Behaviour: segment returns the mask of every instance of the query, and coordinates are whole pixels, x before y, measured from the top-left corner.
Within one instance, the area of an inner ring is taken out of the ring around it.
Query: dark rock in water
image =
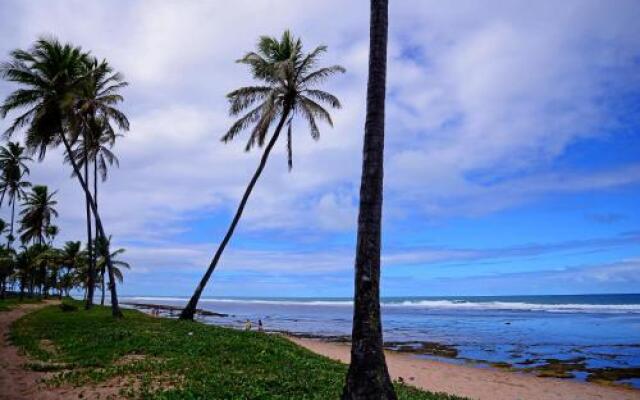
[[[590,382],[609,383],[629,379],[640,378],[640,368],[635,367],[627,368],[615,368],[610,367],[606,368],[594,368],[588,370],[589,374],[586,379],[586,380]]]
[[[583,357],[578,357],[570,359],[564,360],[550,358],[544,360],[545,364],[524,369],[525,371],[534,373],[540,377],[549,377],[565,379],[575,378],[574,372],[578,371],[583,372],[588,371],[586,364],[586,359]]]
[[[449,358],[456,358],[458,355],[458,351],[454,346],[433,342],[386,342],[385,347],[394,351],[437,356]]]
[[[130,303],[126,302],[121,304],[132,306],[138,309],[143,309],[147,310],[152,309],[167,311],[173,314],[173,312],[182,312],[182,307],[167,305],[154,304],[142,303]],[[196,309],[196,315],[206,316],[223,317],[228,317],[228,314],[218,313],[206,310],[200,309]]]
[[[493,366],[494,368],[505,369],[511,369],[512,367],[513,366],[509,363],[505,362],[494,362],[489,365]]]

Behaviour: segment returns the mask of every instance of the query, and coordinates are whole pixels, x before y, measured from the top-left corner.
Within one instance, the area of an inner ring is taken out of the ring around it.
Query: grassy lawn
[[[50,306],[26,316],[13,325],[12,341],[22,347],[33,357],[43,362],[30,366],[35,369],[61,370],[49,384],[69,383],[76,385],[120,378],[131,383],[136,379],[136,387],[123,393],[131,397],[150,399],[338,399],[346,371],[346,366],[314,354],[279,337],[253,332],[245,332],[195,323],[150,317],[137,311],[127,310],[123,321],[113,321],[107,308],[97,307],[90,311],[81,310],[64,312],[58,307]],[[399,397],[406,400],[452,400],[460,398],[418,391],[402,385],[397,385]]]
[[[22,301],[16,297],[11,297],[4,299],[0,299],[0,312],[4,311],[8,311],[17,305],[20,304],[37,303],[41,301],[39,298],[34,298],[30,299],[25,297]]]

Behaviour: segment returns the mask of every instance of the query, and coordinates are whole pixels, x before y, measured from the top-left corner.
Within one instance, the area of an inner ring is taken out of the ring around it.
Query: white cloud
[[[245,0],[230,4],[219,2],[118,1],[114,2],[62,1],[44,4],[37,1],[4,2],[0,19],[1,52],[28,46],[39,33],[54,33],[63,40],[71,40],[110,60],[130,80],[125,108],[132,122],[131,132],[116,146],[122,165],[101,188],[101,202],[107,229],[122,241],[164,242],[189,229],[191,214],[232,211],[257,163],[258,152],[244,153],[242,141],[224,146],[218,139],[231,122],[226,115],[225,92],[251,82],[245,68],[232,62],[253,46],[259,34],[277,34],[289,27],[302,36],[308,47],[323,43],[330,45],[325,64],[341,63],[348,68],[347,74],[327,84],[344,103],[344,109],[335,112],[335,130],[323,126],[321,140],[315,143],[299,123],[294,140],[294,171],[287,172],[283,142],[278,145],[250,201],[242,227],[252,232],[282,228],[328,234],[355,230],[364,112],[368,42],[368,2],[290,2]],[[638,183],[637,164],[610,170],[551,171],[555,159],[577,140],[606,137],[613,116],[603,99],[615,97],[619,90],[640,90],[634,57],[640,52],[640,27],[633,18],[640,10],[634,1],[610,3],[577,0],[556,3],[403,1],[391,4],[387,129],[386,216],[403,219],[407,210],[419,210],[429,216],[476,215],[503,209],[551,193],[596,190]],[[81,195],[58,154],[34,168],[34,179],[59,189],[63,238],[82,237],[84,212]],[[146,268],[159,260],[139,254],[136,262]],[[207,258],[195,254],[182,256],[202,262]],[[0,95],[4,96],[11,88],[0,83]]]

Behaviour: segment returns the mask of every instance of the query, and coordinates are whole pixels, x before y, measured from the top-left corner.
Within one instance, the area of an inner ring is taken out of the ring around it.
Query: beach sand
[[[640,399],[640,390],[605,386],[596,384],[550,378],[542,378],[527,374],[499,370],[491,368],[479,368],[417,358],[412,355],[386,351],[386,360],[393,379],[402,379],[409,385],[434,392],[443,392],[480,400],[625,400]],[[350,344],[335,343],[314,339],[287,337],[293,342],[314,352],[345,363],[350,361]]]

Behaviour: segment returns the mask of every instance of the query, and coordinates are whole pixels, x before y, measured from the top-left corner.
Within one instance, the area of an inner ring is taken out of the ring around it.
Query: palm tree
[[[54,238],[59,234],[59,230],[58,226],[54,225],[49,225],[46,230],[45,235],[45,236],[48,240],[48,245],[53,245]]]
[[[35,185],[26,197],[22,207],[20,224],[21,240],[24,243],[33,242],[41,245],[45,244],[45,238],[48,234],[51,224],[52,218],[59,216],[54,207],[57,203],[53,198],[56,192],[49,193],[47,186],[39,185]]]
[[[261,147],[265,144],[270,126],[277,121],[275,129],[265,148],[258,167],[244,193],[234,217],[208,268],[187,305],[180,315],[181,319],[192,320],[200,297],[238,223],[250,195],[285,124],[287,125],[287,143],[288,165],[292,168],[292,125],[294,116],[299,115],[306,120],[313,138],[318,139],[320,133],[315,119],[320,119],[332,125],[331,115],[318,102],[325,103],[334,108],[340,108],[340,101],[330,93],[315,88],[316,85],[335,73],[344,72],[344,68],[337,65],[315,69],[319,56],[327,50],[327,46],[319,46],[309,53],[304,54],[301,39],[296,39],[286,30],[280,39],[264,36],[259,39],[257,52],[249,52],[237,62],[250,66],[254,79],[263,82],[258,86],[243,87],[228,94],[231,115],[236,116],[245,113],[236,121],[222,138],[223,143],[231,142],[243,129],[252,128],[245,150],[247,151],[256,145]]]
[[[83,87],[91,76],[90,66],[93,62],[91,57],[80,48],[67,44],[63,45],[55,39],[40,38],[29,51],[17,49],[11,52],[11,61],[0,65],[0,75],[7,80],[23,86],[9,95],[0,108],[0,116],[5,117],[8,112],[25,108],[28,110],[17,117],[4,134],[9,137],[19,128],[26,128],[26,146],[33,154],[37,153],[40,160],[45,157],[47,149],[63,144],[66,154],[71,156],[73,143],[91,121],[82,117],[86,115],[77,112],[76,100],[81,97]],[[70,164],[87,198],[96,223],[96,229],[101,237],[106,237],[102,222],[86,181],[82,176],[78,165],[73,157],[69,157]],[[117,318],[123,317],[118,304],[116,286],[111,285],[112,315]],[[106,261],[109,274],[112,275],[112,264],[107,253]]]
[[[4,299],[5,297],[7,283],[7,279],[13,274],[15,266],[15,252],[9,247],[0,246],[0,299]]]
[[[61,289],[68,297],[69,292],[73,285],[73,272],[83,263],[85,256],[80,241],[68,241],[62,249],[60,255],[60,262],[62,267],[66,268],[66,271],[64,272],[60,281],[61,285]]]
[[[383,181],[383,164],[386,72],[388,18],[388,0],[371,0],[369,71],[367,94],[367,106],[363,153],[363,163],[360,194],[355,271],[354,311],[352,333],[351,361],[342,396],[342,400],[371,399],[387,400],[396,398],[384,356],[380,307],[380,266]]]
[[[10,232],[8,236],[8,247],[13,242],[14,238],[15,202],[21,200],[26,196],[25,189],[32,185],[23,179],[30,172],[25,162],[33,160],[24,154],[25,148],[21,146],[18,142],[10,142],[5,146],[0,146],[0,205],[1,207],[7,195],[9,207],[11,205],[11,215]]]
[[[111,239],[111,235],[107,241],[101,238],[96,241],[96,254],[98,255],[97,270],[100,274],[101,292],[101,305],[104,305],[105,293],[105,274],[106,266],[104,254],[109,251]],[[125,248],[120,248],[110,253],[111,259],[114,266],[114,276],[121,284],[124,279],[121,268],[130,269],[130,265],[126,262],[117,259],[117,257],[126,252]]]
[[[78,166],[84,169],[84,178],[88,186],[90,181],[89,172],[90,162],[93,162],[94,195],[93,199],[98,209],[97,196],[97,177],[99,168],[103,179],[106,180],[107,166],[118,162],[116,157],[106,146],[112,147],[118,134],[114,131],[112,124],[125,131],[129,129],[129,122],[126,116],[116,107],[124,98],[117,92],[128,85],[121,74],[113,71],[112,67],[104,60],[99,62],[95,59],[90,59],[87,68],[90,72],[87,79],[83,83],[75,100],[73,121],[77,131],[81,132],[77,145],[73,153],[67,155],[66,160],[70,162],[69,157],[75,157]],[[90,281],[87,308],[93,303],[93,292],[96,270],[96,261],[97,255],[93,253],[94,247],[92,243],[89,197],[86,197],[87,228],[90,269],[89,277]],[[96,241],[98,235],[96,231]]]

